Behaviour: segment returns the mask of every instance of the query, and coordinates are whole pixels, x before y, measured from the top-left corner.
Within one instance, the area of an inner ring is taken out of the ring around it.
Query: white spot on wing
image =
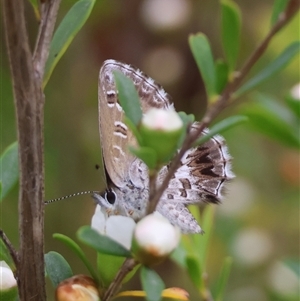
[[[124,123],[119,121],[115,121],[114,125],[115,123],[115,126],[119,126],[126,130],[128,130],[128,128]]]

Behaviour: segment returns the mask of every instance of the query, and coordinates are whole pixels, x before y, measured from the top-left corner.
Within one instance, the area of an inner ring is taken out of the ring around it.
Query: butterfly
[[[143,114],[152,108],[167,110],[175,110],[168,94],[152,79],[138,69],[126,64],[113,60],[105,60],[99,74],[98,94],[99,128],[103,159],[106,173],[107,189],[102,194],[94,192],[93,197],[107,215],[123,215],[138,220],[145,215],[149,197],[149,184],[148,169],[146,165],[129,151],[128,147],[137,145],[136,139],[124,121],[124,112],[120,104],[113,74],[114,71],[119,71],[132,80],[138,93]],[[170,181],[157,206],[156,210],[168,219],[170,223],[179,227],[183,233],[201,233],[202,229],[186,206],[191,204],[210,203],[219,203],[221,199],[227,182],[234,177],[231,167],[231,159],[224,140],[219,134],[201,145],[187,150],[181,160],[181,164]],[[157,184],[161,183],[168,171],[170,165],[166,165],[159,171]],[[191,125],[191,131],[196,131],[200,124],[196,122]],[[207,133],[209,129],[204,129],[203,134]]]

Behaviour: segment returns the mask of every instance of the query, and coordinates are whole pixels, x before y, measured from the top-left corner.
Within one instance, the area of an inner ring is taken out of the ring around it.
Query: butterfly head
[[[147,209],[148,190],[136,188],[131,185],[126,186],[121,188],[117,187],[109,188],[100,194],[96,193],[93,194],[93,198],[95,199],[96,203],[100,205],[103,210],[105,211],[108,216],[113,215],[121,215],[130,217],[136,221],[145,215],[146,207]]]

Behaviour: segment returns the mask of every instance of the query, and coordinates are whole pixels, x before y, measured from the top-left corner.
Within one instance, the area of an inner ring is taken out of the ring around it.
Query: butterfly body
[[[154,107],[166,110],[174,110],[167,93],[151,79],[138,70],[129,65],[112,60],[106,60],[101,68],[99,76],[99,120],[100,134],[104,163],[108,177],[108,190],[103,194],[94,194],[95,198],[107,215],[121,215],[130,216],[137,221],[145,215],[149,197],[149,182],[147,166],[140,160],[131,154],[128,149],[129,145],[133,146],[137,145],[136,139],[124,123],[124,113],[119,102],[112,71],[117,70],[132,79],[138,92],[143,113]],[[178,168],[161,198],[156,209],[173,224],[179,226],[184,233],[201,233],[202,230],[186,206],[190,204],[198,204],[202,202],[213,203],[219,203],[225,183],[234,176],[231,170],[230,159],[224,139],[220,136],[216,136],[200,146],[190,149],[184,155]],[[157,185],[159,186],[168,171],[168,166],[163,166],[158,175]],[[199,123],[194,123],[190,131],[196,131]]]

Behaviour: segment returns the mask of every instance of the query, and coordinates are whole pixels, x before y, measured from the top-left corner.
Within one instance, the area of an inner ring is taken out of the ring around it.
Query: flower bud
[[[150,147],[156,151],[159,162],[163,163],[169,160],[173,153],[176,149],[178,145],[178,141],[181,136],[183,129],[183,123],[181,119],[177,113],[173,110],[167,110],[152,108],[143,116],[140,129],[140,133],[142,138],[143,144],[142,146]]]
[[[132,250],[134,254],[140,262],[146,265],[150,265],[157,264],[164,260],[177,246],[180,240],[180,229],[170,224],[170,222],[160,214],[156,212],[147,216],[138,222],[134,232],[132,246]]]
[[[0,292],[1,300],[6,301],[10,300],[14,300],[17,296],[18,292],[17,287],[17,283],[13,273],[9,266],[3,261],[0,261]]]
[[[84,275],[77,275],[63,281],[57,286],[56,291],[56,301],[100,301],[99,294],[96,283],[94,281],[91,277]]]

